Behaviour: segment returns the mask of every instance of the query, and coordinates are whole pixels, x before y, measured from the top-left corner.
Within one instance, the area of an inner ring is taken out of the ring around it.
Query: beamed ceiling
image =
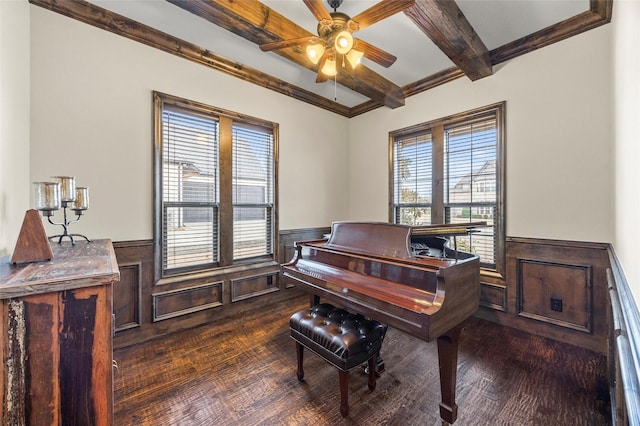
[[[337,77],[316,83],[318,68],[307,59],[303,46],[297,45],[265,52],[258,46],[268,43],[316,35],[317,20],[312,10],[321,4],[302,0],[132,0],[124,1],[102,0],[82,1],[60,0],[30,0],[31,3],[125,37],[347,117],[352,117],[380,107],[401,108],[407,98],[458,78],[467,78],[476,81],[499,72],[498,64],[610,22],[613,0],[416,0],[405,9],[372,23],[353,35],[361,40],[396,57],[392,65],[384,67],[367,57],[355,69],[339,65]],[[344,0],[337,10],[354,18],[379,2],[365,0]],[[327,3],[323,2],[325,9],[332,11]],[[386,3],[397,0],[382,0]]]

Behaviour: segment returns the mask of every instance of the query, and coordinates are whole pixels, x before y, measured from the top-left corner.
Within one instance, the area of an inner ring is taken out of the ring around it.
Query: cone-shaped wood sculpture
[[[34,209],[30,209],[26,213],[11,261],[13,263],[37,262],[38,261],[49,260],[53,258],[53,253],[41,219],[38,211]]]

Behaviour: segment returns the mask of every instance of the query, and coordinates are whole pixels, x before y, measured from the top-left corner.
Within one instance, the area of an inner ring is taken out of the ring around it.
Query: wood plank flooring
[[[371,394],[367,388],[367,376],[357,369],[350,373],[350,415],[343,419],[339,412],[338,371],[313,354],[305,351],[305,381],[297,381],[294,343],[289,336],[288,319],[292,313],[307,306],[308,297],[289,290],[288,296],[268,312],[246,312],[242,317],[177,333],[164,338],[117,350],[113,355],[118,364],[114,385],[114,416],[116,425],[190,426],[211,425],[441,425],[438,404],[440,400],[436,342],[426,343],[394,329],[389,329],[382,351],[386,369],[378,379],[376,390]],[[534,336],[484,320],[471,318],[462,331],[458,368],[457,401],[459,406],[458,419],[454,424],[459,426],[472,425],[611,425],[605,357],[570,345]]]

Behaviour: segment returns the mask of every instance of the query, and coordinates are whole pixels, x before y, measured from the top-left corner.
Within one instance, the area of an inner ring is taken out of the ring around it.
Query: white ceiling
[[[369,100],[360,94],[329,81],[315,84],[316,74],[293,63],[272,52],[262,52],[257,45],[163,0],[89,0],[94,4],[209,50],[218,55],[258,70],[351,108]],[[489,50],[493,49],[576,15],[589,10],[589,0],[456,0],[457,4]],[[417,81],[453,66],[453,62],[436,47],[426,35],[422,33],[410,19],[401,12],[358,32],[357,37],[394,55],[399,59],[390,67],[385,68],[365,59],[363,64],[380,74],[400,87]],[[317,21],[301,0],[262,0],[266,5],[312,33],[316,33]],[[371,0],[345,0],[338,10],[353,17],[376,3]]]

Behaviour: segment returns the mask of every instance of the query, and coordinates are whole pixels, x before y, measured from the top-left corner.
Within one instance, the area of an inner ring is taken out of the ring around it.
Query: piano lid
[[[414,259],[416,253],[412,245],[413,239],[420,240],[420,237],[428,237],[436,236],[445,238],[466,235],[477,231],[479,227],[486,226],[486,222],[475,222],[463,224],[445,224],[421,226],[413,226],[380,222],[333,222],[331,233],[325,247],[342,251],[356,252],[361,254],[404,259]]]

